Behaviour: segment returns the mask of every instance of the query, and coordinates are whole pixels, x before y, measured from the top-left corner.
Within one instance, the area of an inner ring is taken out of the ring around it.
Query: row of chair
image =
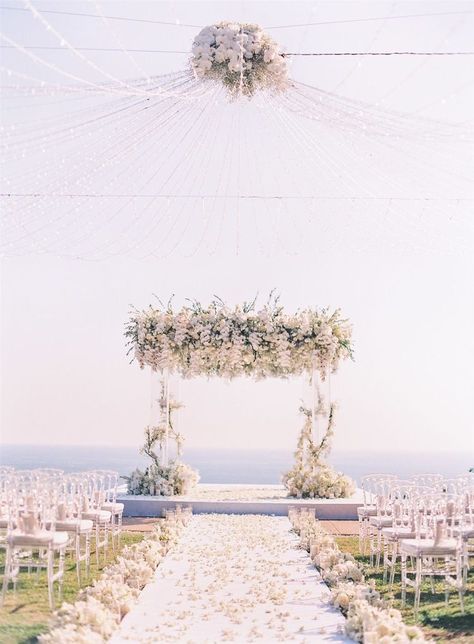
[[[30,572],[45,569],[47,573],[48,592],[50,607],[54,607],[53,583],[57,582],[60,598],[62,591],[66,553],[70,551],[76,566],[78,583],[81,584],[81,565],[85,564],[86,574],[90,575],[91,541],[95,541],[95,555],[98,566],[101,552],[106,562],[110,539],[114,550],[120,545],[124,504],[117,502],[118,473],[106,470],[99,470],[69,474],[57,469],[16,470],[2,466],[0,470],[0,548],[5,549],[5,566],[1,599],[2,603],[11,583],[16,590],[20,570],[25,568]]]
[[[392,474],[372,474],[362,478],[364,502],[358,509],[360,550],[364,555],[369,547],[370,564],[378,569],[383,565],[384,581],[393,585],[398,569],[400,569],[402,602],[405,602],[407,585],[415,589],[415,614],[419,611],[422,583],[429,579],[433,592],[435,579],[444,579],[446,599],[452,586],[458,590],[462,610],[469,566],[469,556],[472,549],[470,543],[474,536],[474,476],[469,474],[449,479],[437,474],[419,474],[405,481]]]

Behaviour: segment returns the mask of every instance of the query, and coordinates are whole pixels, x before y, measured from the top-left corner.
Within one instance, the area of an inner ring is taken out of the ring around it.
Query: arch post
[[[318,423],[318,413],[317,415],[318,408],[319,392],[319,388],[317,364],[316,356],[317,355],[313,354],[312,361],[312,367],[310,383],[311,383],[312,397],[312,403],[311,428],[311,432],[313,441],[317,442],[319,440]]]

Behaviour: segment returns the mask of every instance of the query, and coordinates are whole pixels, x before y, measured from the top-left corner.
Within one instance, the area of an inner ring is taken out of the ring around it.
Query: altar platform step
[[[177,504],[188,505],[192,506],[194,514],[259,514],[281,516],[287,516],[289,507],[307,507],[316,509],[316,517],[323,520],[357,520],[357,508],[363,504],[362,491],[358,488],[352,497],[345,499],[297,499],[285,497],[283,486],[272,486],[212,485],[199,485],[194,492],[184,496],[167,497],[155,496],[122,495],[117,499],[125,505],[124,516],[145,517],[162,517],[164,509],[173,509]]]

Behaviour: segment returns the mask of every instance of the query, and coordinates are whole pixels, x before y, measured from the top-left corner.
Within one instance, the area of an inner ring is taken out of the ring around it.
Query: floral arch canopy
[[[201,376],[217,376],[227,378],[250,376],[259,379],[270,377],[287,377],[318,371],[323,379],[328,372],[336,371],[341,360],[351,356],[352,352],[350,323],[342,317],[339,309],[332,312],[327,309],[304,309],[288,315],[280,305],[277,298],[271,298],[263,308],[256,310],[255,301],[230,308],[218,299],[205,308],[196,301],[174,312],[171,306],[155,308],[151,306],[142,311],[133,311],[126,329],[130,350],[141,367],[149,366],[155,371],[167,370],[186,378]]]

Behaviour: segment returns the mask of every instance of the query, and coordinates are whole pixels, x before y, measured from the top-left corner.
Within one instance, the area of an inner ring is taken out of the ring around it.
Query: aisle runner
[[[113,644],[136,642],[179,642],[183,644],[225,642],[341,642],[349,641],[341,634],[345,618],[328,604],[328,590],[310,561],[307,553],[296,548],[297,538],[290,531],[288,518],[254,515],[198,515],[193,517],[176,547],[158,568],[153,581],[143,590],[138,603],[126,617],[112,640]]]

